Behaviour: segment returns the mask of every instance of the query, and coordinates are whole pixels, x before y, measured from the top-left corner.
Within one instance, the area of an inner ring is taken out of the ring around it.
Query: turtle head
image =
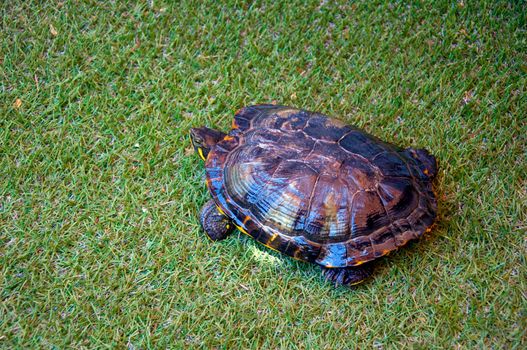
[[[192,143],[195,150],[202,159],[206,161],[208,154],[214,145],[223,139],[226,135],[226,134],[216,130],[210,129],[206,127],[199,128],[191,128],[190,133]]]

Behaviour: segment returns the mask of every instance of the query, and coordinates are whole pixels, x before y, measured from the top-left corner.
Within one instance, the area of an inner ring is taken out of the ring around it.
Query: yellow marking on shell
[[[266,247],[277,252],[281,252],[268,244],[272,243],[278,236],[278,234],[273,234],[267,242],[267,243],[257,241]],[[238,230],[247,235],[251,237],[252,237],[244,228],[236,224],[234,224]],[[243,224],[245,224],[251,219],[250,216],[245,216],[244,221],[243,219]],[[292,257],[297,260],[302,261],[301,259],[295,256]]]
[[[250,236],[250,235],[245,229],[240,226],[236,224],[235,223],[236,228],[243,233]]]
[[[198,148],[198,153],[201,158],[205,161],[206,161],[206,157],[204,155],[202,148]]]
[[[270,246],[266,244],[263,244],[264,246],[274,251],[279,252],[277,249]]]
[[[237,124],[235,119],[232,120],[232,126],[231,124],[232,129],[237,129],[239,128],[238,124]]]
[[[230,229],[230,225],[228,223],[226,226],[226,229]]]
[[[243,233],[251,237],[252,237],[245,229],[240,226],[236,224],[235,225],[239,231],[240,230]],[[260,243],[268,248],[277,252],[279,252],[277,249],[265,243],[261,242],[258,243]],[[278,234],[274,234],[271,238],[267,243],[269,243],[271,242],[278,237]]]
[[[227,135],[229,136],[225,136],[223,140],[226,141],[230,141],[234,139],[234,137],[232,136]]]
[[[425,168],[425,170],[423,171],[425,175],[429,176],[430,174],[429,170]]]
[[[352,266],[358,266],[363,264],[367,261],[358,261],[357,263]]]
[[[271,242],[279,235],[275,234],[266,242],[268,243],[259,242],[261,243],[268,248],[277,252],[280,252],[277,249],[269,245],[269,243],[273,243]]]

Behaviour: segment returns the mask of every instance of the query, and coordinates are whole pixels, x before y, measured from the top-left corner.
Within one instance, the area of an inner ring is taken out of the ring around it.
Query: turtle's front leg
[[[233,226],[229,218],[221,213],[218,209],[216,205],[213,200],[209,200],[203,207],[200,213],[200,222],[202,227],[209,238],[214,241],[225,239],[233,230]]]

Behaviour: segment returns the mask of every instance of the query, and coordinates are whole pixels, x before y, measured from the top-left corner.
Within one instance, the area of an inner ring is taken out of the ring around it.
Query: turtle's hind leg
[[[233,230],[233,226],[229,218],[220,212],[217,207],[213,200],[209,200],[203,207],[200,213],[200,222],[202,227],[209,238],[214,241],[225,239]]]
[[[336,286],[340,285],[349,287],[358,284],[362,282],[370,276],[373,272],[373,268],[372,264],[368,263],[363,265],[351,267],[337,268],[330,268],[322,267],[322,272],[326,280],[330,281]]]

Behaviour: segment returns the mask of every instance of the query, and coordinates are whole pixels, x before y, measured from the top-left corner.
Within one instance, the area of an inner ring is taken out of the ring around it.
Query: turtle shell
[[[380,140],[359,129],[317,113],[277,105],[260,105],[243,108],[235,114],[232,131],[212,148],[206,160],[207,186],[217,206],[230,218],[240,230],[267,246],[295,258],[329,267],[355,266],[382,256],[422,235],[435,219],[437,206],[430,182],[436,170],[433,156],[433,166],[430,170],[419,160],[418,153],[412,149],[405,150]]]

